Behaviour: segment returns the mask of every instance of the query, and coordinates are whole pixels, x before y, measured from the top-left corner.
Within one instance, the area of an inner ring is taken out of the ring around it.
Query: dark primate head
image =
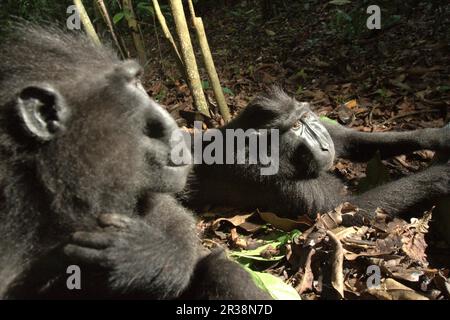
[[[274,88],[268,95],[257,98],[250,103],[228,127],[233,128],[233,127],[247,129],[251,128],[258,129],[265,129],[274,128],[279,130],[280,141],[279,146],[280,168],[280,173],[288,178],[301,178],[316,177],[322,170],[327,170],[332,166],[335,154],[334,145],[332,140],[327,130],[321,123],[317,115],[312,112],[308,103],[304,102],[299,102],[289,96],[280,89]]]
[[[176,192],[185,185],[188,166],[174,166],[169,159],[172,144],[171,135],[177,128],[176,123],[162,107],[148,97],[139,80],[143,69],[133,61],[120,61],[111,50],[96,46],[83,36],[66,34],[56,29],[18,26],[0,47],[0,170],[2,179],[0,186],[6,209],[1,211],[11,214],[11,207],[21,211],[37,212],[53,225],[65,226],[71,229],[95,225],[91,221],[100,213],[115,212],[123,214],[135,213],[141,195],[150,192]],[[29,208],[16,208],[14,203],[21,203]],[[19,212],[26,219],[34,219]]]

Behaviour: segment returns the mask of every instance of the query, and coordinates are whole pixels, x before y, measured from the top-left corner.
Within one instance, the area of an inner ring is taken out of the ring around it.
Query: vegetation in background
[[[233,116],[257,94],[276,83],[298,99],[310,102],[318,114],[360,131],[403,130],[442,126],[448,119],[450,95],[450,57],[448,53],[450,37],[450,7],[441,0],[376,0],[382,11],[382,29],[370,31],[366,28],[367,4],[376,4],[366,0],[284,0],[274,1],[252,0],[196,0],[194,4],[197,15],[202,17],[225,98]],[[360,243],[346,243],[345,271],[360,277],[345,277],[345,298],[386,297],[387,291],[394,298],[413,298],[422,293],[420,286],[425,275],[437,283],[443,283],[440,268],[448,268],[448,246],[442,248],[441,239],[427,239],[427,256],[433,269],[412,269],[406,264],[412,251],[423,255],[425,251],[423,232],[414,222],[395,221],[394,225],[382,220],[383,229],[337,229],[341,234],[354,233]],[[276,219],[265,220],[260,212],[261,225],[237,223],[233,216],[224,220],[222,207],[219,216],[211,221],[211,212],[207,212],[200,223],[205,225],[204,243],[219,243],[230,248],[230,256],[245,266],[252,267],[255,280],[273,294],[278,286],[270,274],[295,287],[303,299],[327,296],[320,278],[313,278],[328,268],[327,256],[332,250],[325,239],[320,242],[314,259],[304,261],[306,242],[302,237],[313,223],[301,219],[288,222],[302,231],[302,235],[276,229]],[[221,125],[225,121],[213,99],[213,82],[207,79],[204,65],[199,63],[201,83],[212,117],[206,120],[193,107],[192,95],[176,61],[183,63],[180,52],[172,54],[178,45],[169,1],[159,0],[162,15],[158,17],[152,1],[133,0],[133,6],[148,58],[145,87],[154,99],[165,104],[180,126],[190,126],[194,120],[204,120],[204,128]],[[425,151],[381,161],[376,157],[366,166],[340,159],[333,168],[355,190],[367,189],[424,168],[431,162],[434,154]],[[1,0],[0,5],[0,29],[7,28],[12,20],[9,14],[45,24],[48,20],[65,24],[67,6],[73,1],[15,0]],[[120,42],[127,56],[139,57],[127,21],[128,12],[119,0],[104,0]],[[365,285],[367,262],[375,258],[394,278],[387,279],[385,292],[364,292],[360,289]],[[93,1],[83,0],[85,7],[103,42],[107,41],[111,34],[102,18],[94,13]],[[433,211],[433,222],[448,242],[448,201]],[[191,21],[192,17],[187,15],[194,49],[199,49]],[[397,252],[389,246],[391,238],[405,245]],[[374,251],[363,246],[369,241],[375,243]],[[166,31],[160,27],[161,16],[166,20]],[[394,256],[401,257],[402,263],[391,263]],[[201,51],[195,50],[195,57],[201,62]],[[173,44],[166,40],[168,32],[172,34]],[[432,238],[438,233],[433,230],[426,236]],[[406,283],[408,288],[400,287],[398,283]]]

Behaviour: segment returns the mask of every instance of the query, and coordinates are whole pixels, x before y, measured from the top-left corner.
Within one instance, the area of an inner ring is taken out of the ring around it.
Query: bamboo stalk
[[[98,45],[102,45],[99,38],[91,21],[81,0],[74,0],[74,3],[76,7],[82,23],[84,27],[86,32],[93,42]]]
[[[218,75],[215,67],[214,62],[210,48],[208,42],[202,18],[196,16],[192,0],[188,0],[189,8],[192,19],[193,24],[196,31],[203,59],[207,72],[209,79],[210,79],[214,94],[219,107],[219,110],[225,122],[229,122],[231,118],[229,109],[225,99]]]
[[[105,5],[103,0],[94,0],[97,7],[101,13],[102,17],[110,31],[112,37],[118,49],[120,54],[123,59],[126,59],[127,57],[119,41],[112,22],[107,9]]]
[[[197,110],[205,116],[210,117],[209,111],[205,96],[202,87],[197,64],[187,24],[182,2],[181,0],[169,0],[176,28],[180,43],[182,57],[184,62],[188,80]]]

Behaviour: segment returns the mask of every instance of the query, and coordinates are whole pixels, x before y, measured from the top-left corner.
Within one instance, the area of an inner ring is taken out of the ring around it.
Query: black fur
[[[66,34],[54,28],[46,29],[33,26],[20,26],[0,47],[0,298],[119,298],[170,299],[182,296],[192,298],[268,298],[239,266],[219,255],[205,255],[196,236],[195,222],[190,212],[181,207],[170,194],[182,190],[190,166],[174,166],[168,157],[173,143],[170,138],[176,127],[175,122],[162,107],[148,97],[139,82],[140,67],[132,61],[121,62],[109,49],[95,46],[84,36]],[[209,292],[207,287],[193,291],[199,280],[208,281],[208,274],[196,271],[211,260],[217,260],[216,266],[224,265],[224,273],[210,272],[216,282],[227,289]],[[68,290],[66,269],[71,263],[81,266],[81,290]],[[188,295],[187,288],[196,295]]]
[[[414,212],[438,198],[449,194],[450,171],[449,164],[445,162],[434,165],[424,171],[376,188],[358,196],[347,194],[343,183],[328,170],[335,157],[348,158],[357,161],[367,161],[379,150],[383,158],[423,149],[438,150],[448,152],[450,148],[450,127],[426,129],[404,132],[374,133],[361,133],[327,121],[322,121],[322,128],[328,131],[330,143],[335,147],[325,151],[307,146],[305,141],[292,133],[292,128],[296,120],[304,114],[312,114],[308,104],[298,102],[276,88],[270,95],[255,100],[232,121],[222,128],[222,132],[229,128],[258,129],[276,128],[280,130],[280,167],[277,175],[260,175],[261,164],[230,165],[204,164],[195,165],[187,186],[179,195],[193,209],[205,204],[232,205],[273,211],[282,216],[293,217],[305,214],[315,217],[317,213],[325,213],[346,200],[358,205],[362,210],[362,215],[371,218],[378,206],[392,215]],[[245,147],[248,156],[248,142]]]

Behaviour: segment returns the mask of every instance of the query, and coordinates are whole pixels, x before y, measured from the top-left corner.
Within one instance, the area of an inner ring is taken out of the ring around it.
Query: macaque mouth
[[[150,192],[167,193],[171,193],[180,191],[185,187],[187,177],[192,167],[191,165],[181,165],[175,166],[165,165],[165,166],[158,168],[158,172],[156,175],[156,180],[152,184],[147,191]]]

